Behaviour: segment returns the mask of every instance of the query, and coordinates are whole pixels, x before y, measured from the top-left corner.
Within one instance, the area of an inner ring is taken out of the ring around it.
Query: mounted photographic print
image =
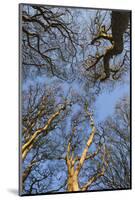
[[[131,116],[131,11],[127,10],[119,10],[57,6],[29,4],[19,4],[19,17],[20,29],[19,33],[20,81],[20,112],[19,145],[19,195],[26,195],[53,194],[61,193],[82,192],[131,189],[131,124],[130,120]]]

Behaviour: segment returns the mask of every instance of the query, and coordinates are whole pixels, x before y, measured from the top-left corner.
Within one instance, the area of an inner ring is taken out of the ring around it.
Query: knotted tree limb
[[[103,81],[109,78],[111,72],[109,64],[110,59],[114,56],[121,54],[124,48],[124,43],[123,36],[125,32],[128,27],[128,23],[130,18],[130,13],[126,11],[119,11],[115,10],[117,11],[112,11],[111,18],[111,26],[112,34],[108,34],[106,30],[103,31],[105,32],[99,32],[98,36],[93,39],[91,43],[92,45],[101,39],[109,40],[111,44],[112,45],[105,50],[105,54],[99,56],[97,59],[95,57],[95,63],[92,63],[87,70],[95,66],[103,57],[104,72],[105,73],[98,77],[101,81]]]

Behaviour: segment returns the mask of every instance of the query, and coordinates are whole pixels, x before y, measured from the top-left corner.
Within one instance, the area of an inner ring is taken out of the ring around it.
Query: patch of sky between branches
[[[129,85],[123,84],[125,85],[119,85],[119,87],[118,87],[114,90],[112,92],[106,91],[99,96],[98,97],[96,100],[95,105],[95,111],[96,109],[95,118],[96,122],[100,122],[106,119],[108,116],[113,115],[116,104],[121,98],[128,94],[129,95],[130,88],[129,90]]]

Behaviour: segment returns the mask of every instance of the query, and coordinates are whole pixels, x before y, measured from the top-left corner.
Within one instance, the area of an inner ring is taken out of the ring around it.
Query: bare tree
[[[23,166],[24,170],[22,176],[22,181],[23,185],[24,183],[28,177],[31,172],[33,167],[35,166],[43,160],[44,160],[44,157],[41,150],[47,142],[47,136],[52,130],[57,128],[57,124],[62,120],[64,119],[66,108],[71,104],[67,101],[64,101],[64,98],[61,103],[57,103],[55,99],[55,96],[56,88],[51,89],[47,89],[44,85],[44,87],[37,85],[35,86],[30,86],[30,88],[25,92],[24,90],[23,99],[23,106],[22,127],[22,148],[21,146],[22,152],[21,159],[23,163]]]
[[[130,41],[129,35],[130,37],[130,12],[126,11],[116,11],[118,10],[110,12],[106,11],[107,12],[97,11],[95,18],[94,19],[93,18],[91,23],[92,27],[90,27],[90,31],[92,35],[91,45],[95,46],[95,51],[96,51],[95,55],[89,55],[89,57],[85,61],[86,70],[92,73],[92,71],[95,72],[95,77],[93,77],[97,80],[104,81],[110,78],[110,75],[113,80],[115,80],[120,79],[121,75],[125,72],[128,67],[129,69],[130,61],[130,47],[125,45],[127,44],[126,43],[130,44],[129,39]],[[116,56],[121,54],[121,57],[119,56],[119,60],[114,58],[116,58]]]
[[[115,189],[130,188],[131,180],[130,168],[131,169],[130,163],[131,159],[130,154],[131,147],[130,141],[131,143],[130,132],[130,110],[129,99],[128,97],[123,97],[125,98],[121,99],[116,106],[115,110],[115,114],[104,122],[102,126],[102,130],[106,136],[107,146],[109,150],[110,154],[110,158],[108,168],[106,174],[103,178],[103,180],[104,188]]]
[[[76,45],[75,47],[77,33],[74,32],[72,26],[73,22],[73,18],[71,10],[66,8],[57,8],[49,6],[29,5],[23,5],[22,8],[22,35],[23,33],[22,50],[23,53],[22,60],[24,74],[24,78],[27,74],[31,74],[27,72],[34,69],[39,72],[45,71],[47,74],[48,72],[52,75],[55,75],[61,78],[65,79],[67,74],[66,73],[66,69],[61,66],[63,65],[72,64],[73,58],[76,54]]]
[[[72,130],[72,134],[68,144],[66,159],[66,162],[68,170],[67,189],[69,191],[86,191],[91,189],[92,184],[96,182],[100,177],[104,176],[104,174],[107,168],[108,164],[109,155],[106,147],[104,143],[104,145],[99,144],[96,151],[92,153],[90,153],[90,149],[91,147],[94,143],[94,138],[96,133],[96,129],[92,116],[92,115],[87,109],[86,113],[89,118],[90,122],[90,132],[87,140],[85,144],[86,145],[82,145],[82,143],[78,135],[78,141],[76,141],[74,145],[72,143],[75,138],[74,138],[77,131],[75,125]],[[91,161],[95,159],[95,157],[100,155],[101,152],[101,154],[100,161],[96,163],[97,169],[93,172],[95,173],[91,174],[91,170],[88,166],[88,162],[92,165]],[[79,179],[81,180],[81,175],[79,178],[79,175],[83,170],[83,179],[86,172],[87,176],[85,178],[85,183],[80,183]],[[85,146],[84,147],[80,154],[80,152],[77,152],[81,155],[76,155],[76,148],[78,145],[80,149],[80,147]],[[76,125],[76,120],[75,123]]]
[[[27,103],[23,104],[27,107],[23,110],[25,114],[23,119],[24,125],[23,139],[22,150],[22,156],[23,166],[24,170],[22,176],[23,188],[23,192],[28,193],[41,193],[45,192],[68,191],[81,191],[90,190],[91,186],[99,179],[103,176],[107,168],[108,164],[109,155],[105,144],[101,144],[99,139],[96,145],[96,141],[95,133],[97,136],[96,129],[92,116],[92,115],[86,108],[83,115],[83,109],[80,107],[82,111],[75,114],[71,120],[71,127],[68,127],[68,129],[71,134],[65,132],[65,128],[68,118],[68,111],[67,106],[74,102],[79,98],[74,97],[70,102],[66,101],[56,107],[54,100],[54,96],[52,94],[52,90],[44,93],[38,85],[34,89],[30,87],[29,91],[23,97],[26,98]],[[55,186],[52,185],[52,180],[53,180],[62,173],[62,171],[66,172],[63,178],[57,180],[57,185]],[[84,184],[82,173],[86,174],[85,169],[87,173]],[[56,162],[58,165],[48,165],[51,161]],[[89,130],[87,134],[81,134],[82,131],[86,131],[88,128]],[[92,171],[93,165],[95,166],[95,170]],[[53,135],[49,137],[49,133]],[[85,122],[85,128],[83,127]],[[90,152],[90,146],[92,149]],[[89,178],[87,181],[87,175]],[[88,125],[90,122],[90,127]],[[58,171],[63,168],[63,170]],[[81,105],[81,102],[78,104]],[[98,158],[96,161],[96,157]],[[42,163],[44,166],[43,168]]]

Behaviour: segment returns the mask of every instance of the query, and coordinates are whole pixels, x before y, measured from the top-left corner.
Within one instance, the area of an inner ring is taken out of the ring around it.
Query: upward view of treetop
[[[21,155],[20,188],[20,194],[26,195],[29,194],[52,193],[82,191],[100,190],[109,189],[128,189],[131,187],[130,168],[130,72],[131,68],[130,63],[130,11],[77,8],[62,7],[38,5],[26,5],[20,5],[20,14],[21,18],[20,31],[21,40],[20,45],[22,89],[21,110],[21,123],[20,136],[21,144],[20,151]]]

